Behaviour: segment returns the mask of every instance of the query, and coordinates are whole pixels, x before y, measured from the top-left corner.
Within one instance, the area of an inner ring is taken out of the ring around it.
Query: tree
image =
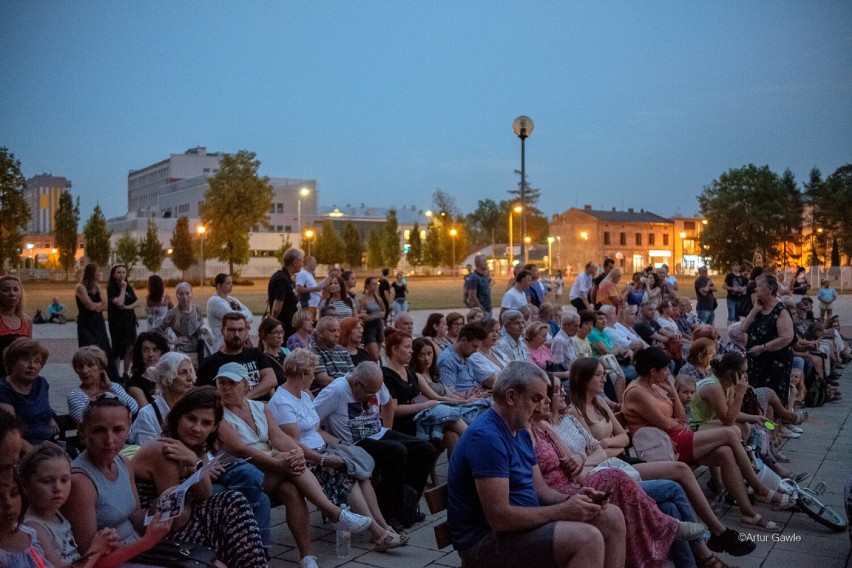
[[[283,257],[287,250],[293,247],[288,234],[286,238],[282,242],[281,246],[276,250],[274,254],[276,259],[283,264]]]
[[[423,264],[423,247],[420,232],[420,228],[418,223],[415,223],[411,231],[409,242],[410,248],[406,256],[408,262],[411,266],[416,267]]]
[[[362,255],[364,251],[364,246],[357,230],[353,223],[350,221],[344,226],[343,237],[344,249],[343,260],[353,270],[361,266],[362,260]]]
[[[705,187],[698,199],[702,213],[709,222],[701,234],[701,243],[713,267],[724,270],[735,262],[751,261],[755,253],[760,253],[769,265],[778,258],[777,245],[782,241],[783,221],[789,200],[780,178],[766,166],[759,167],[750,164],[738,169],[731,169]]]
[[[800,248],[802,240],[802,217],[803,197],[798,188],[794,174],[787,168],[782,175],[780,182],[782,188],[784,204],[779,231],[781,255],[781,266],[786,267],[791,256],[789,245]]]
[[[78,244],[78,228],[80,219],[79,202],[79,196],[75,203],[69,191],[63,191],[60,195],[57,209],[54,218],[54,238],[56,247],[59,252],[59,265],[64,272],[67,280],[76,260],[76,252]]]
[[[488,243],[493,244],[498,241],[504,241],[507,237],[507,226],[508,202],[498,203],[491,199],[479,200],[476,210],[467,215],[467,226],[472,242],[478,245],[482,245]]]
[[[6,147],[0,147],[0,273],[4,272],[4,268],[7,262],[16,265],[20,262],[21,248],[23,239],[30,217],[30,208],[24,197],[26,182],[20,168],[20,163]]]
[[[455,199],[448,193],[438,189],[433,194],[433,203],[435,216],[440,219],[445,218],[453,218],[459,216],[460,212],[456,205]]]
[[[847,264],[852,256],[852,225],[849,218],[849,213],[852,209],[852,164],[847,164],[834,171],[825,181],[822,194],[823,212],[822,219],[829,235],[837,239],[839,248],[847,258]]]
[[[331,220],[325,220],[322,224],[313,246],[313,251],[318,263],[330,265],[340,261],[344,254],[344,244],[343,240],[337,232]]]
[[[234,274],[234,265],[248,263],[249,253],[249,244],[248,235],[251,228],[258,225],[268,227],[268,214],[273,198],[273,190],[268,178],[258,176],[259,163],[254,152],[242,150],[234,154],[224,154],[221,160],[219,172],[209,180],[209,188],[205,193],[205,199],[200,208],[200,213],[203,223],[207,226],[206,243],[209,250],[220,260],[228,262],[230,272]]]
[[[84,226],[83,233],[85,241],[85,245],[86,255],[90,261],[98,266],[104,266],[108,263],[111,249],[110,242],[112,234],[107,228],[106,219],[99,205],[97,203],[92,214]]]
[[[367,267],[375,268],[383,266],[384,262],[384,253],[381,232],[377,230],[371,230],[368,236],[366,253],[367,263]]]
[[[437,266],[441,264],[442,258],[442,251],[441,247],[442,241],[440,229],[436,221],[431,221],[427,228],[426,237],[423,249],[423,259],[426,265],[433,266]]]
[[[549,223],[541,210],[536,207],[541,195],[541,189],[530,187],[528,181],[525,188],[525,204],[526,211],[525,215],[526,223],[526,235],[530,237],[533,242],[540,242],[545,241],[549,233]],[[518,189],[508,190],[508,193],[513,196],[510,201],[511,206],[521,204],[521,192],[520,190],[523,180],[518,182]],[[515,169],[515,174],[520,176],[521,172]],[[506,214],[508,215],[510,207],[506,207]]]
[[[115,253],[117,262],[125,264],[127,268],[128,277],[139,258],[140,243],[131,235],[129,231],[125,231],[119,238],[116,243]]]
[[[383,255],[382,266],[388,267],[392,269],[398,265],[402,252],[400,246],[400,235],[397,218],[396,210],[390,209],[387,214],[386,218],[386,222],[382,228],[381,233]]]
[[[172,261],[176,268],[181,269],[183,280],[185,271],[191,267],[196,261],[193,246],[193,240],[189,230],[188,218],[185,216],[180,216],[176,223],[175,229],[171,238],[170,242],[172,250]]]
[[[138,246],[139,254],[143,264],[151,273],[158,273],[162,267],[164,256],[163,247],[161,242],[158,237],[158,226],[153,220],[149,218],[145,239],[140,242]]]

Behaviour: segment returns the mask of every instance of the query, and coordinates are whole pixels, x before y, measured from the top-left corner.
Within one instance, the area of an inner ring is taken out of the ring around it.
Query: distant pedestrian
[[[394,322],[400,313],[407,312],[409,308],[407,299],[408,293],[407,283],[406,283],[403,272],[399,271],[396,274],[396,279],[391,285],[393,293],[393,300],[392,307],[393,320]]]
[[[270,279],[267,290],[268,296],[268,307],[270,315],[283,323],[285,332],[285,340],[295,332],[291,320],[299,308],[299,303],[295,288],[295,276],[302,269],[303,261],[303,254],[300,250],[291,248],[284,253],[282,269],[275,272]],[[211,321],[211,329],[213,325]]]
[[[569,302],[578,310],[592,309],[589,294],[594,284],[593,280],[597,267],[593,262],[588,262],[585,266],[584,271],[577,276],[569,292]]]
[[[561,307],[562,303],[562,299],[564,288],[564,278],[561,270],[558,270],[556,275],[553,281],[554,287],[555,302],[557,306]]]
[[[726,300],[727,314],[727,322],[728,326],[738,321],[739,317],[738,313],[739,305],[745,297],[748,280],[746,276],[741,272],[741,265],[738,263],[733,263],[731,270],[726,276],[724,282],[723,287],[727,292]]]
[[[477,255],[474,260],[475,265],[475,269],[470,275],[470,285],[466,284],[466,306],[473,308],[480,308],[490,317],[492,311],[491,292],[491,278],[488,272],[486,256],[482,255]]]
[[[696,304],[696,310],[699,320],[708,325],[713,325],[715,317],[715,310],[717,303],[715,296],[716,287],[708,276],[708,270],[706,266],[702,266],[698,268],[699,275],[694,284],[697,299]]]
[[[378,295],[382,302],[384,309],[384,323],[387,327],[389,318],[391,311],[391,287],[388,278],[390,272],[390,268],[384,267],[381,272],[382,276],[378,281]]]

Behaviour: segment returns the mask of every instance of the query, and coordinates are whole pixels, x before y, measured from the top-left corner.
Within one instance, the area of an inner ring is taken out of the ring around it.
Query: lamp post
[[[448,232],[451,238],[452,248],[452,274],[455,279],[456,276],[456,241],[457,231],[454,227]]]
[[[315,234],[313,230],[309,228],[304,232],[304,236],[307,241],[307,256],[311,256],[311,248],[312,240]]]
[[[204,256],[204,243],[206,228],[204,225],[199,225],[196,230],[200,237],[200,248],[202,268],[200,281],[202,288],[204,285],[204,281],[206,273],[206,262]]]
[[[685,241],[687,234],[685,231],[679,233],[681,241],[681,258],[680,262],[681,270],[683,274],[687,274],[686,269],[687,269],[685,255],[686,257]]]
[[[555,238],[551,236],[547,237],[548,245],[548,274],[552,276],[552,244]]]
[[[561,236],[557,236],[556,238],[558,243],[558,247],[557,258],[558,260],[557,264],[558,270],[561,270],[562,266],[561,260]]]
[[[521,186],[520,191],[521,205],[524,209],[521,213],[521,239],[522,255],[526,260],[526,245],[524,237],[526,236],[526,222],[525,215],[526,205],[525,201],[526,195],[525,154],[525,141],[528,136],[531,135],[534,129],[534,124],[530,117],[522,115],[515,119],[512,126],[515,133],[521,140]]]
[[[516,206],[511,208],[509,212],[509,240],[508,269],[510,275],[514,264],[513,236],[513,213],[521,213],[523,209],[521,206]]]
[[[524,244],[524,265],[529,264],[529,258],[528,256],[529,252],[529,248],[528,246],[531,242],[531,237],[527,236],[524,236],[522,241]]]
[[[298,231],[301,235],[302,227],[301,206],[301,202],[303,197],[307,197],[310,193],[310,189],[304,187],[300,189],[299,194],[297,200],[297,217]]]

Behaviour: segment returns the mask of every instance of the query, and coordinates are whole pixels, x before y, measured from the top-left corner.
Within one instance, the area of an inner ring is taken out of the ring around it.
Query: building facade
[[[31,217],[27,227],[27,234],[52,234],[54,229],[54,217],[59,205],[59,199],[63,192],[69,191],[71,187],[70,181],[66,177],[41,174],[28,179],[24,195],[31,212]]]
[[[218,171],[222,153],[208,153],[206,147],[199,146],[188,150],[182,154],[171,154],[169,158],[160,162],[147,166],[138,170],[131,170],[128,175],[128,212],[136,213],[137,216],[163,215],[159,201],[165,187],[181,180],[200,177],[206,178],[215,175]]]

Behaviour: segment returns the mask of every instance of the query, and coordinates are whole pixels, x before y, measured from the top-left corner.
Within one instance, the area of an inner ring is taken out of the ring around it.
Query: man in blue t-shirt
[[[493,391],[494,401],[492,408],[478,418],[463,434],[451,457],[448,476],[448,523],[453,543],[466,566],[568,566],[570,562],[580,566],[603,566],[606,556],[615,565],[624,563],[625,529],[623,516],[618,508],[605,506],[604,493],[586,487],[571,497],[546,486],[536,461],[534,447],[528,430],[530,419],[536,407],[547,403],[547,375],[531,362],[510,362],[498,375]]]

